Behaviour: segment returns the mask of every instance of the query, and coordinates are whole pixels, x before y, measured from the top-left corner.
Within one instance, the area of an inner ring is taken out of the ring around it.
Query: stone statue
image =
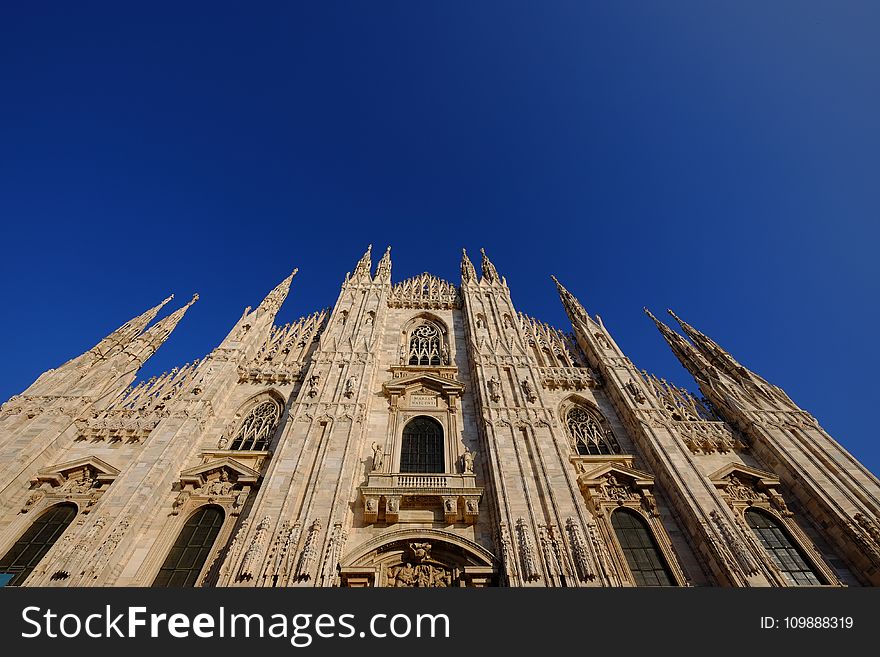
[[[494,401],[498,401],[500,398],[500,382],[493,376],[487,381],[491,400]]]
[[[355,375],[351,375],[347,380],[345,385],[344,396],[348,398],[352,397],[355,391],[357,384],[359,378]]]
[[[373,471],[377,471],[381,469],[383,464],[383,447],[377,442],[373,442],[372,445],[373,454],[372,469]]]
[[[522,389],[527,400],[527,401],[532,402],[536,401],[536,396],[532,387],[529,381],[524,379],[521,384]]]
[[[321,376],[319,372],[315,372],[314,374],[309,377],[308,381],[309,387],[309,391],[308,393],[310,397],[315,397],[318,393],[318,386],[320,382],[320,378]]]
[[[475,454],[471,451],[466,449],[462,456],[462,470],[464,474],[471,474],[475,471],[473,470],[474,464],[474,458]]]

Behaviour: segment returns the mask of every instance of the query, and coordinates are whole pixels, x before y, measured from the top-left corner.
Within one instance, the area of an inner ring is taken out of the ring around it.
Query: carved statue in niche
[[[528,380],[524,379],[521,384],[522,389],[526,399],[529,402],[535,402],[537,398],[532,387],[530,382]]]
[[[378,442],[373,442],[372,445],[373,454],[372,461],[372,470],[377,471],[381,469],[384,461],[383,448]]]
[[[611,349],[610,344],[608,340],[604,334],[600,332],[595,332],[595,336],[600,345],[604,349]]]
[[[756,498],[757,496],[751,488],[743,484],[741,480],[735,475],[731,475],[728,478],[729,484],[726,489],[727,493],[732,499],[741,500],[751,500]]]
[[[622,502],[631,498],[631,490],[627,485],[619,483],[614,475],[610,473],[601,487],[603,496],[607,499]]]
[[[449,365],[450,363],[449,354],[448,349],[445,342],[441,342],[440,351],[442,365]]]
[[[493,375],[487,382],[491,401],[498,401],[500,398],[500,382]]]
[[[357,375],[351,375],[347,380],[345,386],[344,393],[344,397],[351,398],[355,392],[358,383],[358,379]]]
[[[474,471],[474,460],[475,456],[474,452],[466,449],[462,456],[462,472],[465,474],[472,474]]]
[[[318,394],[318,386],[319,386],[321,377],[320,372],[316,372],[310,376],[308,380],[309,389],[308,394],[311,398]]]

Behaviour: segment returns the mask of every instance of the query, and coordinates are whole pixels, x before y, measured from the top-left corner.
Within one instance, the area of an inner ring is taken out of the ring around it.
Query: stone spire
[[[466,249],[462,248],[461,273],[461,278],[462,282],[467,282],[476,281],[477,277],[475,269],[467,254]]]
[[[375,280],[382,282],[390,282],[391,278],[391,246],[388,246],[384,254],[380,260],[377,266]]]
[[[126,351],[133,359],[143,363],[156,352],[176,327],[187,311],[199,298],[199,294],[194,294],[192,298],[187,304],[161,320],[155,324],[137,338]]]
[[[481,248],[480,251],[482,255],[482,270],[483,280],[492,283],[500,282],[500,278],[495,267],[486,254],[485,249]]]
[[[372,244],[370,244],[366,251],[357,264],[351,279],[356,280],[362,277],[370,278],[371,269],[372,267],[371,252]]]
[[[287,296],[291,283],[294,277],[298,272],[298,268],[295,268],[290,275],[278,284],[266,297],[257,308],[256,315],[271,314],[274,318]]]
[[[99,359],[106,358],[113,350],[118,351],[124,348],[133,340],[142,333],[163,307],[174,298],[173,293],[160,303],[125,323],[102,340],[89,351]]]
[[[555,284],[566,313],[574,327],[578,322],[586,323],[592,320],[578,299],[565,288],[553,274],[551,278]]]
[[[750,376],[751,372],[739,363],[713,340],[681,319],[671,310],[666,311],[677,321],[696,348],[712,365],[736,379]]]
[[[651,318],[681,364],[698,380],[705,380],[710,373],[702,356],[687,340],[658,319],[645,307],[644,312]]]

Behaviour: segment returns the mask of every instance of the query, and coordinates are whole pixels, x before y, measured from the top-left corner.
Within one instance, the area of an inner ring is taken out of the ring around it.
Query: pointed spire
[[[174,298],[173,293],[160,303],[125,323],[106,337],[94,347],[90,351],[100,357],[105,357],[113,347],[124,347],[139,335],[149,324],[156,316],[163,307]]]
[[[369,244],[365,253],[357,264],[353,274],[352,275],[352,279],[356,279],[362,276],[370,277],[371,267],[372,267],[371,252],[372,244]]]
[[[498,282],[500,279],[497,270],[487,256],[484,248],[481,248],[480,251],[482,255],[482,269],[483,279],[491,283]]]
[[[137,338],[126,352],[143,363],[162,345],[176,327],[187,311],[199,298],[199,294],[194,294],[192,298],[187,304],[158,322]]]
[[[644,312],[651,318],[678,359],[685,368],[698,379],[706,377],[706,369],[701,361],[700,354],[687,340],[653,315],[648,308],[644,308]]]
[[[668,308],[667,313],[674,318],[699,351],[715,366],[736,378],[749,375],[749,371],[735,360],[731,355],[713,340],[677,316],[672,310]]]
[[[390,281],[391,273],[391,246],[388,246],[384,254],[380,260],[377,266],[375,279],[382,281]]]
[[[461,275],[462,282],[466,282],[475,281],[477,277],[475,269],[467,254],[466,249],[462,248]]]
[[[266,297],[261,303],[257,309],[257,314],[269,313],[274,316],[278,311],[288,295],[290,286],[293,279],[298,272],[298,268],[295,268],[290,275],[278,284]]]
[[[573,325],[578,321],[585,322],[590,321],[589,315],[577,298],[564,287],[554,275],[550,275],[555,284],[561,300],[568,316]]]

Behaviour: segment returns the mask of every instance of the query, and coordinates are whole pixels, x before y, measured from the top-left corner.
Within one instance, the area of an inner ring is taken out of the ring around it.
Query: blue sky
[[[878,211],[880,207],[880,41],[876,37],[880,6],[874,2],[466,3],[153,3],[5,3],[0,13],[0,212],[4,229],[1,399],[17,394],[42,372],[87,349],[112,329],[174,291],[182,304],[197,290],[202,298],[143,373],[153,374],[204,355],[220,341],[246,305],[254,304],[296,265],[301,269],[280,319],[289,320],[335,302],[341,280],[368,245],[392,245],[396,281],[425,270],[457,282],[460,249],[485,247],[509,283],[518,309],[563,328],[569,328],[549,275],[554,272],[605,323],[636,365],[684,385],[693,386],[641,309],[671,307],[770,381],[781,386],[875,473],[880,471],[880,454],[872,421],[878,395]]]

